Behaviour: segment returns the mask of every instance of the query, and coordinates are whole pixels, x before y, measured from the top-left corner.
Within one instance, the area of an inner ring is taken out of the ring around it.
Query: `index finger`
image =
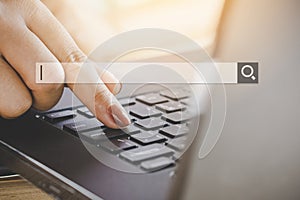
[[[87,58],[85,54],[81,51],[67,31],[65,29],[45,6],[40,1],[35,1],[35,3],[30,10],[31,14],[29,15],[24,12],[24,18],[29,29],[37,35],[40,39],[47,47],[56,57],[60,62],[72,63],[73,62],[84,62]],[[94,113],[100,121],[109,126],[113,128],[119,127],[114,121],[114,117],[110,111],[109,112],[112,103],[111,98],[112,95],[109,89],[103,84],[98,84],[96,89],[97,93],[95,95],[95,90],[91,90],[88,85],[80,86],[81,90],[89,91],[89,94],[88,94],[75,91],[75,93],[82,102],[89,104],[88,106]],[[72,76],[73,70],[69,68],[64,68],[66,76]],[[93,97],[95,102],[95,107],[92,106],[91,103],[86,100],[87,96]],[[120,114],[119,118],[124,120],[122,124],[127,126],[130,121]],[[119,83],[114,83],[114,87],[110,86],[110,90],[114,90],[115,87],[120,88]],[[74,85],[67,85],[72,89]],[[123,110],[120,106],[117,106],[119,110]],[[101,115],[98,110],[101,108]],[[115,113],[123,113],[122,111]],[[112,76],[111,74],[108,76]],[[104,80],[106,79],[102,77]]]

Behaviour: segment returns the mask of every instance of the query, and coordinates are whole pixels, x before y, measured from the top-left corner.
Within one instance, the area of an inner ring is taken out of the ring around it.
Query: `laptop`
[[[200,151],[205,142],[209,142],[204,139],[209,126],[211,105],[204,101],[198,102],[203,108],[198,114],[191,117],[183,114],[198,97],[194,97],[189,86],[172,85],[171,89],[167,88],[157,88],[155,84],[149,84],[127,98],[129,87],[120,97],[120,101],[128,110],[133,122],[133,129],[113,132],[98,124],[88,110],[66,88],[60,102],[50,111],[43,113],[32,110],[16,120],[1,120],[1,153],[0,162],[21,175],[57,199],[255,199],[298,199],[300,195],[298,191],[300,162],[298,158],[299,142],[297,117],[300,113],[296,105],[300,99],[296,75],[299,70],[295,63],[297,59],[296,53],[300,45],[295,39],[300,29],[296,20],[298,1],[292,1],[288,5],[286,1],[264,2],[228,1],[226,5],[220,28],[215,57],[223,61],[258,60],[260,64],[260,77],[259,84],[251,85],[226,85],[227,103],[227,113],[223,130],[219,140],[211,151],[206,154]],[[178,156],[186,142],[181,138],[191,138],[190,145],[182,155]],[[143,137],[153,130],[159,132],[154,137]],[[160,106],[171,102],[179,107],[172,111],[173,106]],[[108,158],[100,162],[96,159],[98,154]],[[268,33],[276,28],[281,29],[270,37]],[[93,123],[77,126],[82,121],[93,121]],[[278,44],[287,51],[281,55],[281,48],[275,48]],[[86,130],[78,130],[89,125],[94,126]],[[276,26],[269,22],[278,18]],[[155,123],[145,122],[150,119],[157,119]],[[262,5],[272,5],[267,11]],[[189,134],[193,129],[197,130],[197,134]],[[288,20],[290,26],[284,26]],[[250,34],[248,30],[257,30]],[[98,142],[104,136],[104,142]],[[89,134],[93,130],[95,135]],[[146,108],[147,112],[142,112]]]

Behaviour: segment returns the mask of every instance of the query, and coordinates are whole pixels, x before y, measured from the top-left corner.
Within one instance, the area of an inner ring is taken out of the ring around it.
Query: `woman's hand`
[[[47,110],[56,104],[62,93],[64,85],[65,76],[72,76],[73,70],[64,67],[58,63],[65,62],[69,63],[76,62],[82,62],[86,60],[86,55],[81,51],[68,33],[47,8],[47,7],[38,0],[0,0],[0,52],[1,56],[0,61],[0,116],[7,118],[12,118],[17,117],[24,113],[32,106],[40,110]],[[86,95],[92,96],[94,105],[87,105],[100,121],[112,128],[116,128],[128,125],[130,122],[125,111],[118,102],[114,100],[114,94],[118,93],[121,87],[114,76],[109,73],[104,73],[106,77],[101,77],[102,80],[108,81],[115,84],[98,84],[96,90],[86,90],[87,85],[79,87],[86,92],[77,92],[77,96],[84,102]],[[58,79],[61,84],[37,84],[35,81],[35,67],[37,62],[52,62],[58,64],[51,67],[51,72],[57,81]],[[72,90],[72,85],[69,86]],[[92,91],[87,94],[87,91]],[[115,121],[118,121],[118,126]]]

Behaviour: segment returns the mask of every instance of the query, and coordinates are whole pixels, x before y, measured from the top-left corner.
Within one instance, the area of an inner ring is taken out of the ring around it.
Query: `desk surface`
[[[6,179],[0,180],[0,199],[3,200],[51,200],[52,198],[42,191],[33,185],[22,178],[18,177],[14,177],[16,178]]]

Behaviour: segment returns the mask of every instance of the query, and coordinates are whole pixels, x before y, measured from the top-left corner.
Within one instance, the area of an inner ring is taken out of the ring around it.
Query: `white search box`
[[[92,62],[80,63],[52,63],[47,62],[43,63],[36,63],[36,83],[62,83],[62,80],[56,78],[52,68],[58,67],[58,65],[62,65],[66,73],[66,77],[63,83],[69,83],[73,84],[82,83],[99,83],[99,76],[101,77],[106,75],[106,73],[111,73],[115,75],[117,79],[126,84],[139,83],[145,84],[146,83],[180,84],[234,84],[238,83],[238,62],[206,63],[142,63],[138,62],[128,63],[124,62],[112,63],[96,63]],[[105,83],[114,83],[114,81],[112,80]]]

